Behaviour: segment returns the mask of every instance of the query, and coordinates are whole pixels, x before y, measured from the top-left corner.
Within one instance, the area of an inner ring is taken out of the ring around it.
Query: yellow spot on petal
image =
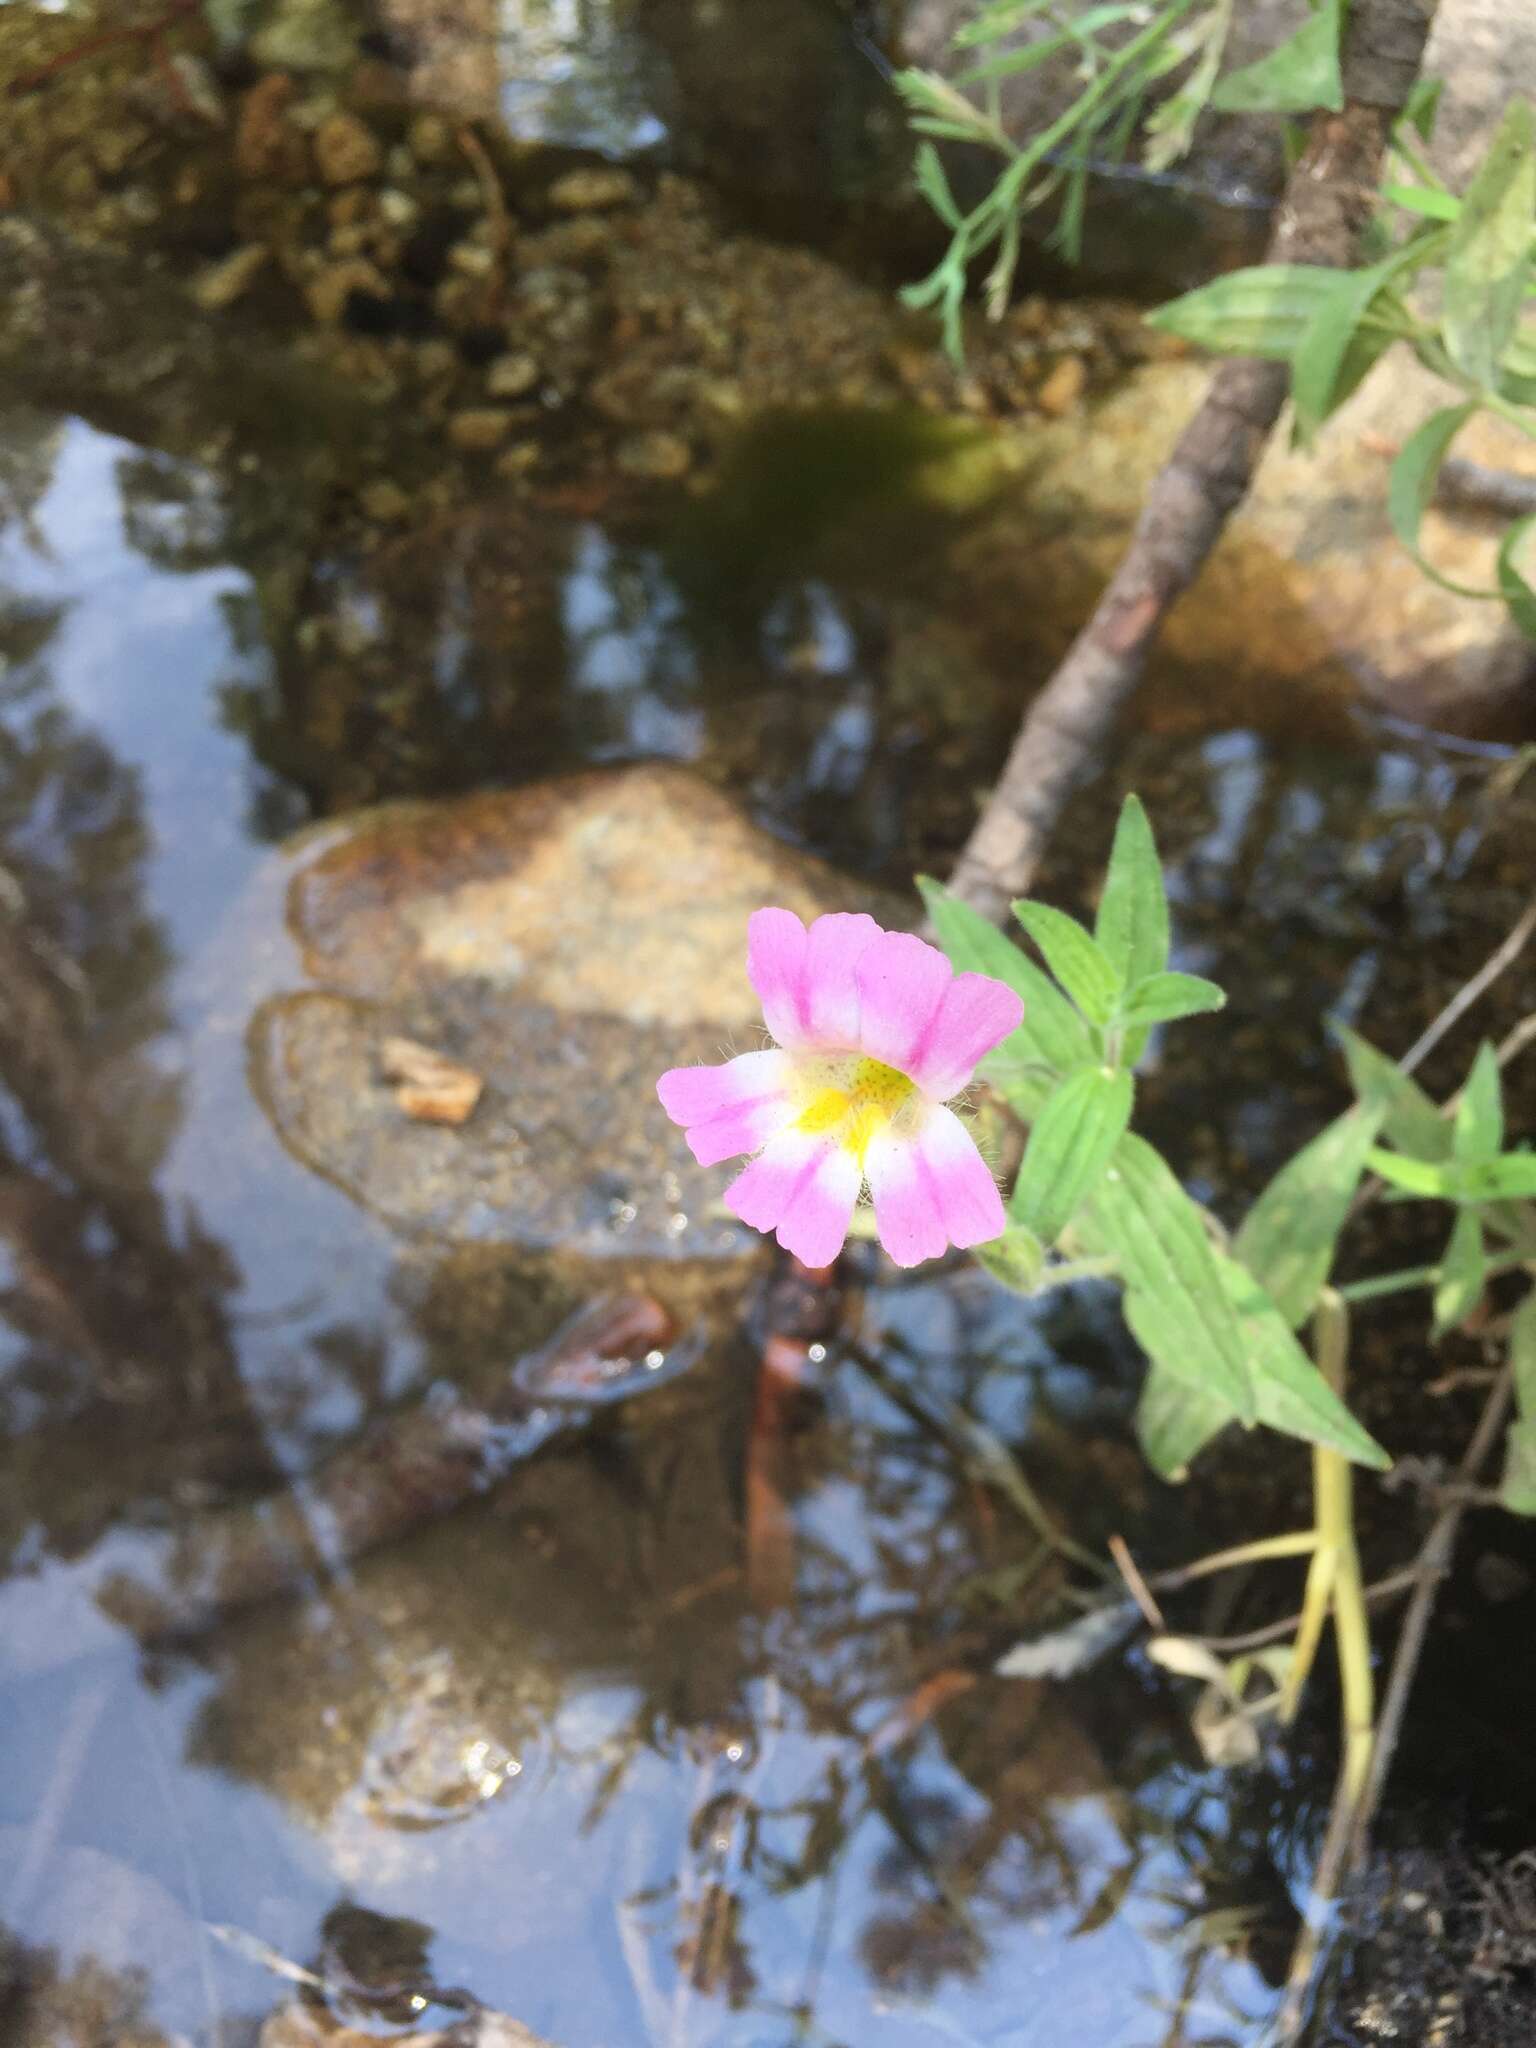
[[[808,1135],[829,1136],[862,1166],[870,1142],[903,1115],[918,1094],[914,1083],[893,1067],[858,1053],[806,1055],[798,1062],[792,1085],[800,1108],[795,1127]]]

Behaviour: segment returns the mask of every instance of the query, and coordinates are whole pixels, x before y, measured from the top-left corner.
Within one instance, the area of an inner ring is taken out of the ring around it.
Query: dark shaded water
[[[482,1501],[350,1566],[318,1525],[294,1594],[190,1641],[140,1644],[103,1588],[111,1575],[152,1577],[199,1513],[292,1489],[339,1443],[430,1390],[493,1388],[571,1304],[570,1271],[394,1234],[282,1148],[248,1083],[246,1022],[291,975],[276,838],[377,798],[515,785],[571,767],[661,757],[697,764],[775,832],[886,886],[946,864],[1061,622],[946,614],[946,554],[976,517],[913,486],[966,432],[850,408],[748,432],[710,495],[552,493],[534,512],[480,484],[388,548],[317,512],[288,469],[124,442],[77,415],[0,412],[0,1558],[0,1956],[19,1989],[0,2019],[22,2041],[246,2041],[287,1990],[273,1958],[323,1979],[334,2012],[377,2034],[448,2022],[478,2000],[568,2048],[787,2048],[787,2043],[1138,2048],[1258,2041],[1306,1878],[1330,1751],[1321,1709],[1286,1763],[1225,1779],[1201,1765],[1181,1694],[1131,1651],[1068,1683],[996,1679],[990,1665],[1060,1587],[1026,1523],[934,1422],[951,1403],[1008,1442],[1055,1513],[1091,1548],[1119,1529],[1169,1559],[1205,1547],[1224,1508],[1147,1482],[1127,1433],[1139,1366],[1105,1296],[1091,1289],[1024,1305],[963,1267],[906,1280],[856,1254],[845,1314],[891,1381],[882,1392],[830,1324],[803,1356],[807,1384],[764,1404],[762,1271],[717,1284],[701,1363],[665,1391],[582,1419]],[[1340,1100],[1317,1018],[1338,1013],[1396,1050],[1507,928],[1528,885],[1529,834],[1489,807],[1490,754],[1456,753],[1287,705],[1261,731],[1186,702],[1175,740],[1142,733],[1067,819],[1044,889],[1082,907],[1123,785],[1143,791],[1167,849],[1182,963],[1233,991],[1219,1071],[1196,1032],[1161,1049],[1146,1084],[1146,1128],[1225,1211]],[[1523,1784],[1497,1722],[1452,1799],[1433,1743],[1405,1758],[1410,1792],[1518,1831]],[[1362,1412],[1389,1441],[1422,1417],[1422,1352],[1402,1343],[1371,1359]],[[1237,1456],[1248,1514],[1286,1516],[1302,1461]],[[1472,1712],[1476,1674],[1442,1671],[1431,1728]],[[1499,1610],[1509,1632],[1528,1624],[1529,1592]]]

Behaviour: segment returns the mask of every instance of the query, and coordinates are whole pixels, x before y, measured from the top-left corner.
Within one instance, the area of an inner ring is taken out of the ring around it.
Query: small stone
[[[307,181],[310,165],[307,140],[291,118],[289,110],[297,89],[291,76],[279,70],[262,77],[243,98],[237,122],[233,151],[237,168],[246,180],[283,185],[296,185]]]
[[[268,249],[262,244],[247,244],[202,270],[192,284],[192,297],[207,311],[217,311],[232,305],[243,296],[269,259]]]
[[[378,195],[378,211],[388,226],[403,229],[413,226],[420,216],[420,207],[415,198],[406,191],[391,187],[385,189]]]
[[[380,1052],[380,1066],[386,1080],[394,1085],[397,1103],[403,1113],[414,1120],[454,1126],[465,1123],[479,1101],[485,1085],[482,1076],[424,1045],[401,1036],[386,1037]]]
[[[321,178],[328,185],[341,186],[366,180],[378,174],[382,166],[383,152],[372,130],[354,115],[339,110],[325,118],[314,132],[315,157]]]
[[[542,451],[537,441],[523,440],[510,445],[496,460],[494,468],[497,475],[510,480],[522,479],[537,467],[542,458]]]
[[[402,487],[388,479],[379,479],[367,485],[360,494],[360,503],[365,516],[373,523],[384,525],[397,523],[407,516],[411,508],[411,497]]]
[[[150,129],[144,124],[120,118],[92,132],[89,141],[90,152],[98,168],[108,177],[118,177],[150,139]]]
[[[370,211],[370,194],[363,188],[352,186],[333,193],[327,205],[327,217],[333,226],[353,225],[365,219]]]
[[[450,442],[462,451],[481,453],[494,451],[503,445],[511,429],[511,417],[503,408],[464,408],[451,414],[447,422],[447,431]]]
[[[498,399],[517,399],[530,391],[538,384],[541,374],[540,365],[532,354],[525,351],[500,356],[490,364],[486,373],[486,389],[489,395]]]
[[[686,474],[692,465],[692,452],[687,442],[677,435],[661,430],[651,430],[628,436],[615,452],[615,467],[628,476],[653,480],[676,480]]]
[[[549,189],[549,202],[560,211],[574,213],[608,210],[637,203],[640,197],[640,188],[635,178],[628,172],[615,167],[590,167],[569,172],[555,181]]]
[[[490,276],[495,266],[495,255],[491,248],[481,243],[465,239],[454,244],[448,254],[448,264],[464,276],[483,279]]]
[[[370,240],[368,229],[359,222],[333,228],[327,239],[327,246],[331,253],[339,258],[357,256],[364,250]]]
[[[424,383],[430,384],[446,382],[453,377],[459,366],[459,355],[452,343],[436,338],[421,342],[413,353],[417,376]]]
[[[1079,356],[1065,356],[1058,361],[1040,386],[1035,396],[1037,406],[1051,418],[1063,417],[1076,409],[1086,389],[1088,378],[1087,366]]]
[[[408,148],[418,164],[436,166],[448,162],[455,154],[455,145],[451,126],[442,116],[431,112],[423,112],[412,121],[408,134]]]
[[[324,267],[306,287],[305,295],[312,314],[321,325],[333,327],[341,325],[350,297],[356,292],[382,300],[389,297],[389,286],[378,269],[363,257],[354,255]]]

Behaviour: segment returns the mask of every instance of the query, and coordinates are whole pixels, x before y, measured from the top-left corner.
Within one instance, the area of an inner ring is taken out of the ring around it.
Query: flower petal
[[[699,1166],[712,1166],[739,1155],[756,1152],[795,1119],[795,1107],[785,1095],[766,1096],[725,1110],[716,1116],[687,1129],[686,1140]]]
[[[811,1043],[831,1049],[852,1050],[859,1048],[860,997],[855,975],[856,963],[882,933],[874,918],[864,913],[831,913],[817,918],[809,928],[806,964],[806,1019]]]
[[[798,1184],[776,1231],[779,1244],[803,1264],[814,1269],[831,1265],[843,1248],[864,1175],[855,1156],[842,1146],[829,1146],[819,1154]]]
[[[807,1043],[807,1017],[806,1000],[808,937],[804,926],[796,914],[781,908],[764,908],[753,913],[748,922],[748,974],[761,1001],[768,1030],[780,1045],[793,1048]]]
[[[752,1227],[765,1232],[775,1230],[790,1207],[800,1181],[811,1171],[822,1153],[835,1149],[824,1139],[791,1127],[772,1138],[761,1154],[729,1185],[722,1199],[727,1209]]]
[[[877,1233],[884,1248],[897,1266],[910,1267],[941,1255],[949,1244],[931,1177],[924,1169],[913,1137],[885,1131],[874,1136],[865,1151],[864,1168],[873,1195]]]
[[[945,993],[909,1074],[932,1099],[942,1102],[968,1085],[978,1061],[1020,1025],[1025,1007],[1017,994],[992,976],[967,971],[956,976]]]
[[[949,1110],[936,1104],[928,1111],[915,1142],[918,1155],[933,1192],[947,1237],[956,1247],[965,1248],[990,1241],[1003,1233],[1007,1222],[996,1181],[963,1123]]]
[[[881,932],[862,953],[854,971],[860,997],[860,1046],[867,1055],[907,1073],[922,1048],[954,974],[944,955],[911,934]]]
[[[774,1048],[740,1055],[722,1064],[676,1068],[662,1075],[656,1084],[658,1096],[670,1119],[686,1128],[712,1119],[726,1112],[766,1098],[784,1096],[791,1067],[785,1055]]]

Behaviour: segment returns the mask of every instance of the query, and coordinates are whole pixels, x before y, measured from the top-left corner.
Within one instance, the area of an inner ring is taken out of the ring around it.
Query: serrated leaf
[[[1504,1139],[1504,1120],[1501,1075],[1494,1047],[1486,1041],[1481,1044],[1459,1098],[1453,1125],[1453,1155],[1460,1161],[1489,1160],[1499,1155]]]
[[[1481,1300],[1486,1282],[1486,1263],[1482,1225],[1476,1210],[1464,1207],[1457,1215],[1449,1243],[1440,1263],[1440,1277],[1434,1292],[1434,1333],[1437,1337],[1464,1322]]]
[[[1425,513],[1432,499],[1441,465],[1457,435],[1479,407],[1479,401],[1473,400],[1439,409],[1422,422],[1400,450],[1391,467],[1388,484],[1388,512],[1395,533],[1434,582],[1455,594],[1477,598],[1498,597],[1499,591],[1477,589],[1444,577],[1424,556],[1419,545],[1419,533]]]
[[[1527,638],[1536,640],[1536,591],[1516,562],[1515,556],[1536,524],[1536,513],[1513,522],[1504,535],[1497,555],[1497,577],[1501,594],[1516,626]]]
[[[1250,1210],[1233,1244],[1234,1254],[1271,1297],[1291,1328],[1298,1327],[1311,1312],[1331,1270],[1339,1237],[1385,1113],[1381,1104],[1357,1105],[1329,1124],[1278,1171]]]
[[[1202,1393],[1225,1400],[1243,1420],[1252,1420],[1256,1411],[1245,1346],[1234,1311],[1221,1284],[1214,1251],[1199,1213],[1159,1153],[1134,1133],[1125,1134],[1103,1181],[1078,1216],[1078,1233],[1095,1251],[1115,1257],[1126,1286],[1125,1313],[1130,1328],[1150,1357]]]
[[[1257,1419],[1272,1429],[1336,1450],[1353,1462],[1385,1470],[1392,1460],[1349,1412],[1297,1340],[1272,1298],[1235,1259],[1218,1252],[1215,1256],[1222,1283],[1237,1313],[1252,1373]]]
[[[1097,1187],[1130,1120],[1135,1088],[1129,1070],[1086,1067],[1064,1079],[1047,1099],[1032,1128],[1009,1207],[1010,1219],[1048,1246],[1057,1240],[1085,1198]]]
[[[1451,1126],[1421,1087],[1393,1061],[1348,1027],[1336,1023],[1332,1028],[1344,1052],[1351,1083],[1359,1099],[1368,1106],[1379,1103],[1384,1112],[1381,1130],[1402,1153],[1435,1162],[1450,1157],[1452,1146]]]
[[[1136,1411],[1135,1427],[1142,1450],[1152,1468],[1167,1481],[1181,1480],[1194,1457],[1222,1428],[1236,1419],[1236,1410],[1222,1398],[1200,1392],[1153,1359],[1149,1364]]]
[[[1494,388],[1499,360],[1514,331],[1530,269],[1531,238],[1536,219],[1536,118],[1529,103],[1518,99],[1511,104],[1468,189],[1445,256],[1441,332],[1450,358],[1469,379],[1484,389]]]
[[[1134,793],[1122,804],[1095,924],[1095,939],[1125,984],[1135,984],[1161,971],[1167,964],[1171,942],[1168,907],[1161,864],[1147,813]]]
[[[1084,1020],[1033,960],[986,919],[930,878],[918,877],[918,886],[940,945],[958,971],[979,971],[1002,981],[1024,999],[1025,1013],[1021,1025],[982,1062],[981,1070],[1025,1115],[1033,1115],[1057,1077],[1095,1059],[1094,1045]]]
[[[1324,0],[1294,34],[1267,55],[1229,74],[1215,89],[1210,104],[1219,111],[1230,112],[1303,113],[1319,109],[1336,111],[1344,105],[1340,58],[1342,0]]]
[[[1045,1269],[1045,1249],[1033,1232],[1015,1222],[1009,1226],[1000,1237],[972,1248],[972,1255],[991,1276],[1014,1291],[1026,1295],[1034,1295]]]
[[[1124,1027],[1140,1027],[1218,1011],[1226,1005],[1226,994],[1218,985],[1202,977],[1170,971],[1151,975],[1130,990],[1119,1010],[1119,1022]]]
[[[1147,324],[1215,352],[1290,361],[1316,311],[1337,291],[1339,272],[1314,265],[1261,265],[1230,272],[1146,314]]]
[[[1536,1197],[1536,1154],[1515,1152],[1489,1160],[1466,1162],[1453,1160],[1436,1164],[1378,1150],[1372,1152],[1368,1163],[1383,1180],[1410,1197],[1474,1203]]]
[[[1100,1025],[1110,1019],[1123,987],[1121,975],[1093,937],[1075,919],[1051,905],[1021,900],[1012,905],[1015,917],[1038,946],[1056,980],[1089,1019]]]

